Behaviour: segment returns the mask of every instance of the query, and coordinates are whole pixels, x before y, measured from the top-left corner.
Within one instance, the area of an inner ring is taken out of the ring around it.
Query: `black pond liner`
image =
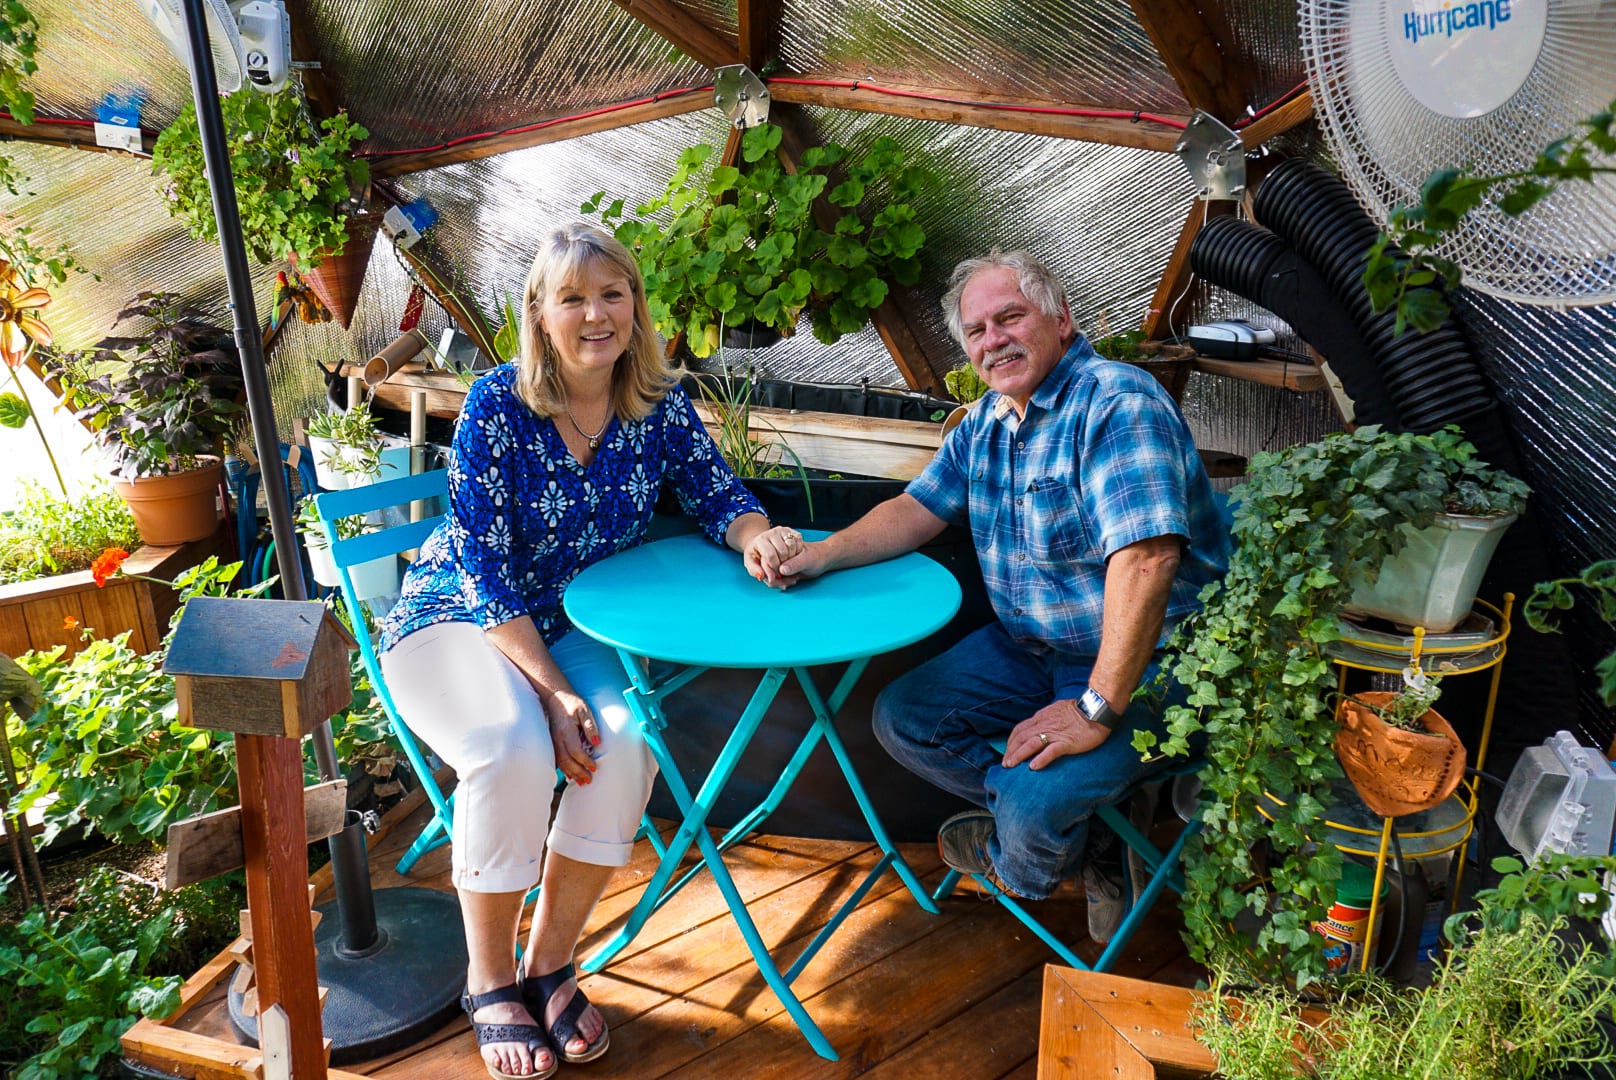
[[[932,840],[941,821],[967,805],[903,769],[880,747],[871,727],[872,706],[880,688],[993,619],[969,529],[951,526],[920,551],[948,568],[962,588],[962,608],[945,628],[919,643],[873,658],[836,717],[837,728],[878,814],[896,841]],[[758,670],[711,669],[665,700],[666,736],[692,793],[700,786],[762,675]],[[805,528],[840,529],[906,487],[902,480],[810,476],[805,485],[801,477],[744,479],[774,522]],[[767,795],[813,718],[795,678],[787,680],[709,818],[709,824],[727,827],[743,817]],[[787,797],[760,830],[766,833],[832,839],[869,839],[869,831],[829,749],[821,745],[810,757]],[[760,384],[761,404],[857,415],[894,415],[898,418],[927,419],[934,408],[952,408],[951,402],[884,388],[840,387],[767,381]],[[661,782],[655,786],[649,810],[654,816],[681,818],[670,792]],[[694,528],[686,518],[659,515],[654,528],[657,538]],[[811,670],[821,694],[828,694],[845,665],[829,665]],[[678,509],[665,498],[658,508]]]

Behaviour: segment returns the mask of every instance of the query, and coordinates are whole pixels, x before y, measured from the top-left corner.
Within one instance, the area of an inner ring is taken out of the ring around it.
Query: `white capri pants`
[[[574,629],[548,651],[596,717],[602,742],[591,754],[598,766],[589,785],[566,784],[553,825],[548,822],[557,774],[548,722],[536,691],[517,667],[473,623],[451,622],[428,626],[410,634],[381,656],[381,667],[399,714],[409,730],[455,769],[458,778],[453,807],[452,880],[458,890],[493,893],[525,891],[539,880],[544,847],[582,863],[620,867],[627,863],[658,767],[622,695],[629,683],[615,651]]]

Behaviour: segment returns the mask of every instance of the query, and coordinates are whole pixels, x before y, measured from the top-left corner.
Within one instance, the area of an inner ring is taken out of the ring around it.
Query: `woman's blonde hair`
[[[540,325],[541,308],[550,292],[576,277],[586,265],[600,264],[626,277],[633,295],[634,325],[627,348],[617,361],[612,374],[612,406],[623,421],[641,420],[652,412],[677,379],[662,354],[647,305],[642,275],[629,250],[613,236],[594,225],[576,222],[553,230],[544,240],[526,277],[520,331],[520,351],[517,363],[516,393],[538,416],[555,417],[566,409],[566,395],[552,343]]]

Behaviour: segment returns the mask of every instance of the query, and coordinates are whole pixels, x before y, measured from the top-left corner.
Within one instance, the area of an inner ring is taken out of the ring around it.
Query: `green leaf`
[[[9,392],[0,393],[0,426],[13,429],[21,429],[28,421],[31,414],[26,402],[17,394]]]

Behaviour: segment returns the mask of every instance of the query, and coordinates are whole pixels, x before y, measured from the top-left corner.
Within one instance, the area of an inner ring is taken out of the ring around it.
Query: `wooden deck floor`
[[[760,976],[710,876],[700,875],[646,925],[637,939],[604,971],[584,977],[582,985],[611,1026],[611,1051],[587,1070],[591,1080],[717,1077],[954,1077],[978,1079],[1035,1076],[1042,973],[1052,954],[999,907],[964,889],[931,916],[917,906],[893,873],[885,874],[794,984],[803,1002],[841,1056],[828,1062],[813,1052]],[[737,885],[782,968],[806,944],[879,857],[872,843],[762,836],[733,848],[726,858]],[[344,1070],[396,1080],[474,1080],[486,1076],[466,1020],[458,1018],[410,1049]],[[1176,906],[1168,900],[1139,932],[1115,973],[1190,986],[1202,972],[1183,954]],[[377,888],[409,884],[448,889],[448,850],[434,851],[404,880],[391,869],[418,828],[418,814],[390,829],[371,849],[372,878]],[[592,919],[578,955],[586,956],[619,926],[655,867],[653,851],[642,842],[632,863],[615,876]],[[221,983],[173,1026],[202,1035],[231,1040]],[[1082,938],[1086,915],[1078,893],[1040,904],[1048,923],[1074,941]],[[932,844],[911,844],[903,852],[929,888],[944,872]],[[1100,948],[1087,941],[1077,951],[1091,960]]]

